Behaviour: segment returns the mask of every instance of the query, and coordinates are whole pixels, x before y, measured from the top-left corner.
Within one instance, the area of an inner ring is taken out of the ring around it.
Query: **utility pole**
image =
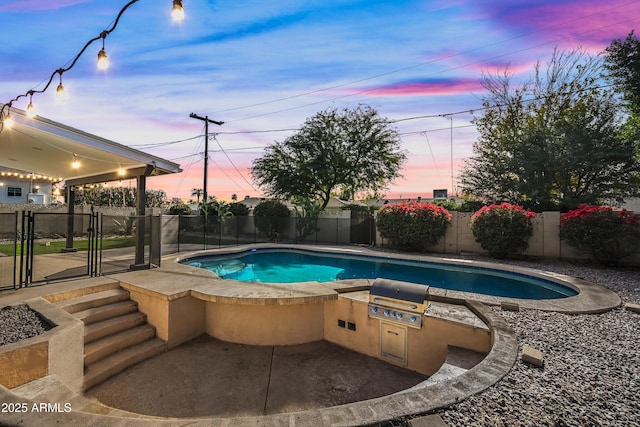
[[[225,122],[212,120],[208,118],[208,116],[203,117],[199,116],[192,112],[189,117],[203,121],[204,121],[205,125],[205,140],[204,163],[204,171],[203,194],[203,205],[206,205],[208,198],[207,186],[208,172],[208,153],[209,131],[209,123],[211,123],[220,126]]]

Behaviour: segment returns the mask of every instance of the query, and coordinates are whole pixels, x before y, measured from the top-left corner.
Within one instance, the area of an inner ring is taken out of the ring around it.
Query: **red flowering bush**
[[[506,203],[498,205],[494,204],[488,206],[484,206],[472,215],[470,225],[476,241],[494,258],[505,258],[510,255],[516,255],[525,251],[528,247],[528,242],[533,233],[532,219],[536,214],[519,206]]]
[[[421,251],[437,243],[440,238],[444,236],[451,220],[451,215],[446,208],[432,204],[413,201],[407,203],[387,205],[380,209],[376,218],[376,226],[382,237],[389,239],[394,246],[405,249]]]
[[[611,207],[605,206],[594,206],[583,204],[576,209],[561,215],[560,230],[560,238],[583,253],[589,254],[603,265],[616,265],[619,260],[636,252],[640,247],[640,215],[626,210],[615,210]]]

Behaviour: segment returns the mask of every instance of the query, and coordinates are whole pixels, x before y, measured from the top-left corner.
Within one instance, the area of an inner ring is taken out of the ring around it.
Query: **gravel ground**
[[[12,343],[39,335],[45,332],[49,327],[42,320],[37,313],[30,309],[25,303],[21,305],[5,307],[0,310],[0,346]]]
[[[543,368],[538,368],[518,360],[510,372],[503,380],[481,393],[438,413],[448,426],[640,426],[640,315],[621,308],[600,315],[568,315],[530,310],[511,312],[494,308],[517,333],[520,348],[526,345],[543,351],[545,364]],[[614,269],[549,261],[508,263],[579,277],[604,285],[620,295],[624,302],[640,303],[640,269]],[[409,419],[392,421],[385,426],[409,426]]]

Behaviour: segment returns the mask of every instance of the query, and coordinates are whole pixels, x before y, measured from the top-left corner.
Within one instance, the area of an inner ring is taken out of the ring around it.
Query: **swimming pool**
[[[295,283],[311,281],[324,282],[352,279],[369,279],[382,278],[417,283],[445,289],[511,298],[528,299],[554,299],[575,296],[578,292],[571,288],[553,281],[523,274],[482,267],[464,266],[441,262],[413,261],[373,256],[327,253],[295,249],[265,249],[253,249],[233,254],[215,255],[205,255],[187,258],[179,261],[183,264],[210,270],[222,278],[248,282],[275,283]]]

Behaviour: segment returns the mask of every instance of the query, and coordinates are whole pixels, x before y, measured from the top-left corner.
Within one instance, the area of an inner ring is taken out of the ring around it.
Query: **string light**
[[[62,83],[62,75],[64,71],[60,68],[57,72],[59,75],[59,83],[56,90],[56,97],[59,99],[63,99],[65,95],[65,91],[64,87]]]
[[[181,0],[173,0],[173,6],[171,14],[174,21],[177,22],[181,22],[184,20],[185,16],[183,5]]]
[[[38,93],[45,93],[52,83],[57,73],[60,77],[60,81],[56,89],[57,98],[63,100],[65,91],[62,81],[62,74],[72,69],[85,51],[93,42],[102,39],[103,43],[102,49],[98,53],[98,68],[102,70],[106,70],[109,63],[104,44],[104,40],[109,34],[115,30],[121,17],[128,8],[140,0],[130,0],[119,12],[111,27],[101,32],[100,35],[89,40],[66,68],[60,68],[52,73],[43,88],[38,90],[32,89],[23,94],[17,96],[8,102],[1,104],[0,111],[0,133],[5,127],[9,128],[12,121],[10,114],[10,109],[13,103],[23,97],[30,96],[30,101],[27,110],[27,115],[33,108],[32,95]],[[184,20],[184,8],[181,0],[173,0],[173,7],[171,12],[173,19],[177,22]]]
[[[36,115],[36,110],[32,102],[33,91],[30,91],[29,93],[30,99],[29,103],[26,109],[26,115],[31,118],[35,117]]]
[[[6,127],[10,129],[13,126],[14,122],[14,121],[10,113],[10,106],[9,109],[7,112],[3,122]]]
[[[102,71],[106,71],[109,67],[109,60],[105,50],[105,39],[107,35],[107,33],[103,31],[101,34],[102,40],[102,48],[98,53],[97,57],[98,55],[97,65],[98,69]]]

